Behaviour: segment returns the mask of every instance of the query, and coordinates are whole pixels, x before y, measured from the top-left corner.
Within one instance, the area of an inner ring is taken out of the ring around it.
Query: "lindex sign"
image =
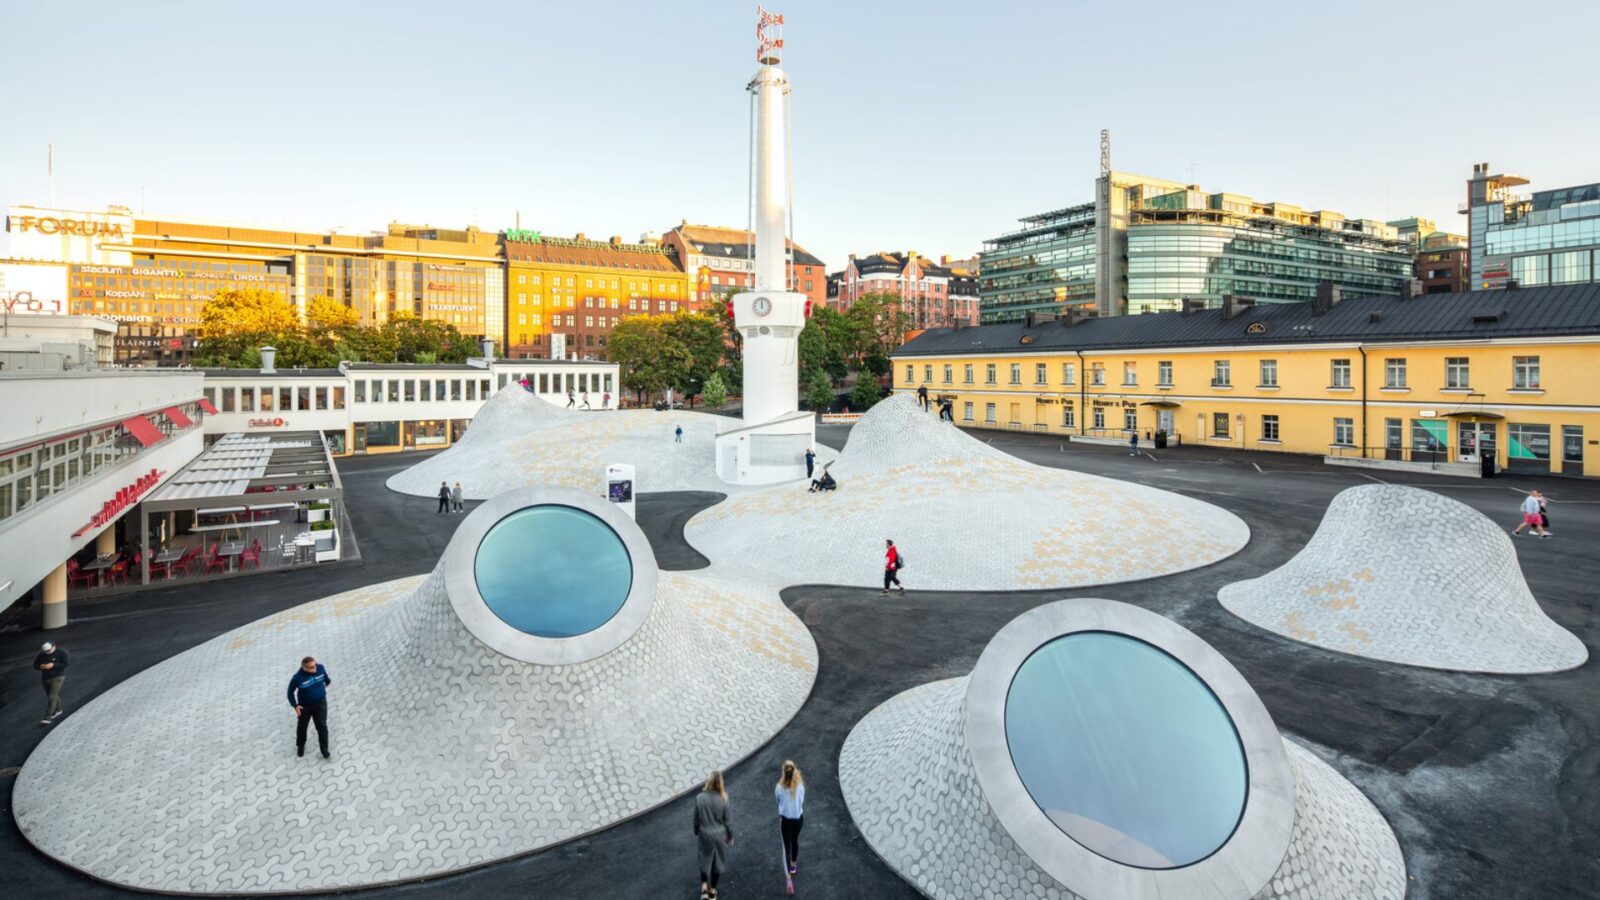
[[[541,232],[533,230],[513,229],[507,229],[504,233],[504,237],[507,242],[538,243],[542,243],[542,237]]]

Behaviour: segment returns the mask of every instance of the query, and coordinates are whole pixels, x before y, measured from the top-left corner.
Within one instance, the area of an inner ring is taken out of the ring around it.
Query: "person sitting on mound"
[[[829,472],[827,467],[825,466],[819,478],[812,481],[808,492],[829,491],[834,491],[837,487],[837,482]]]

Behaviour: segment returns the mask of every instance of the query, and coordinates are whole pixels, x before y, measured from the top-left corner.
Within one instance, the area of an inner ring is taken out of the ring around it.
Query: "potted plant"
[[[330,516],[331,504],[327,501],[313,501],[309,506],[307,512],[307,521],[311,523],[316,523],[327,522]],[[328,526],[331,527],[331,521]]]

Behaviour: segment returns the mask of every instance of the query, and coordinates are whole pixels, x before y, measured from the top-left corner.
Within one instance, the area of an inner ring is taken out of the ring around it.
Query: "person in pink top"
[[[898,571],[904,567],[904,560],[892,540],[886,539],[886,548],[884,578],[884,585],[881,594],[887,596],[891,585],[896,586],[903,594],[904,588],[898,578]]]

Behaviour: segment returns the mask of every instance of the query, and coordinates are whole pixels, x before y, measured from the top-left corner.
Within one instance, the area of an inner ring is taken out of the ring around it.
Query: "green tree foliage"
[[[711,407],[718,407],[727,399],[727,389],[720,370],[711,374],[703,386],[701,395],[705,403]]]
[[[671,386],[686,397],[703,393],[712,376],[719,370],[727,344],[725,328],[714,317],[702,314],[682,313],[662,319],[660,326],[667,338],[679,344],[689,352],[692,363]]]
[[[875,378],[862,375],[850,395],[850,407],[853,412],[864,412],[881,399],[881,391]]]
[[[405,363],[418,362],[417,354],[432,354],[436,363],[459,364],[478,353],[479,349],[471,338],[460,334],[454,325],[408,315],[398,315],[382,327],[393,339],[396,345],[395,361]]]
[[[608,345],[609,357],[619,365],[622,384],[637,392],[642,399],[687,380],[687,373],[694,364],[693,354],[681,343],[669,335],[663,324],[664,316],[641,316],[624,317],[612,332]]]
[[[268,291],[220,291],[202,310],[201,336],[194,363],[205,368],[252,368],[260,366],[259,347],[270,345],[277,349],[276,365],[284,367],[332,367],[343,361],[439,363],[461,363],[478,352],[477,343],[450,324],[401,315],[379,327],[365,327],[354,324],[354,314],[326,296],[313,299],[308,315],[311,324],[303,326],[296,321],[293,308]]]
[[[835,393],[832,383],[827,374],[819,369],[814,371],[807,382],[806,395],[807,401],[811,409],[818,411],[824,411],[830,408],[835,398]]]

